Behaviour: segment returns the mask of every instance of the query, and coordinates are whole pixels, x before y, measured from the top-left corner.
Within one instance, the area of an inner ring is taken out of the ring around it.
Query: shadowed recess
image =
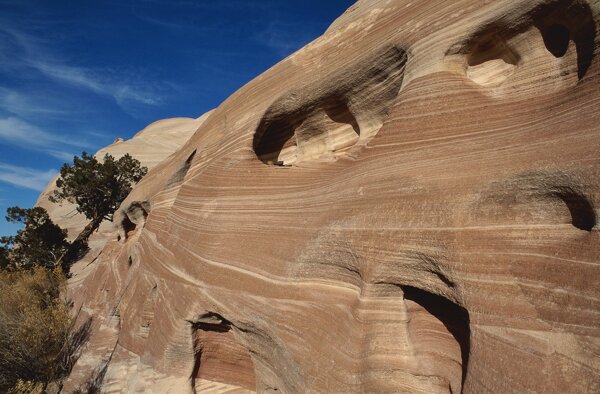
[[[321,108],[315,108],[313,112],[303,115],[295,115],[286,120],[277,121],[270,125],[265,132],[265,136],[255,148],[257,153],[263,161],[270,162],[276,165],[288,165],[298,160],[299,156],[305,159],[318,159],[333,158],[332,154],[354,145],[360,137],[360,127],[347,105],[341,97],[333,96],[323,100]]]
[[[356,145],[373,137],[382,125],[401,87],[406,59],[405,51],[396,47],[392,47],[358,60],[351,65],[308,85],[283,95],[267,110],[257,129],[253,139],[253,149],[258,158],[265,164],[284,166],[289,166],[295,163],[314,161],[333,161],[345,155]]]
[[[597,226],[597,217],[593,200],[589,196],[594,195],[595,185],[579,174],[557,171],[536,171],[520,174],[510,178],[491,183],[488,189],[482,192],[476,203],[475,212],[479,220],[483,217],[492,222],[531,223],[563,224],[570,223],[573,227],[590,232]]]
[[[115,213],[115,218],[118,224],[119,222],[118,231],[118,240],[122,239],[127,240],[134,234],[136,230],[141,229],[145,226],[146,219],[150,211],[150,203],[147,201],[134,201],[125,209],[120,210]]]
[[[555,192],[555,196],[561,199],[565,204],[569,210],[571,217],[571,222],[573,226],[579,229],[587,231],[591,231],[596,225],[597,217],[593,205],[585,196],[569,188],[565,188]]]
[[[546,29],[543,35],[544,42],[548,50],[556,57],[562,57],[567,51],[570,39],[570,33],[568,29],[564,26],[560,24],[554,24]]]
[[[506,36],[500,33],[504,30],[499,26],[493,25],[487,29],[478,33],[471,41],[466,58],[467,64],[467,76],[475,82],[483,86],[488,86],[492,87],[501,85],[503,81],[513,74],[521,59],[517,53],[509,44]]]
[[[422,306],[428,312],[443,323],[443,324],[460,346],[462,374],[461,381],[463,385],[467,374],[470,349],[470,321],[468,311],[464,308],[452,302],[445,298],[411,286],[403,285],[401,287],[404,293],[404,298],[412,301]]]
[[[195,379],[201,379],[218,382],[251,390],[256,390],[256,378],[250,353],[237,339],[232,329],[231,323],[217,313],[209,312],[200,316],[191,324],[194,355],[194,364],[191,376],[192,388],[195,392]]]
[[[124,215],[122,220],[121,223],[121,227],[125,236],[125,239],[129,238],[129,234],[130,234],[136,230],[136,224],[135,224],[130,220],[128,216]]]
[[[529,49],[519,45],[515,38],[521,34],[533,32],[541,34],[545,46],[548,52],[556,58],[561,58],[567,53],[570,42],[574,43],[577,56],[576,65],[570,65],[566,62],[559,64],[564,73],[570,66],[576,66],[579,80],[584,77],[592,62],[596,45],[596,28],[591,9],[585,1],[561,0],[539,5],[520,17],[516,15],[505,18],[493,20],[481,26],[481,28],[457,44],[450,47],[446,54],[451,56],[456,55],[464,55],[467,77],[482,86],[493,87],[499,86],[516,71],[517,67],[527,67],[526,53]]]
[[[288,165],[295,160],[297,144],[295,138],[295,130],[297,127],[296,123],[290,116],[290,119],[275,119],[270,122],[266,122],[259,127],[259,132],[264,135],[259,140],[255,141],[254,151],[261,160],[266,163],[281,166]]]
[[[180,184],[184,179],[186,175],[190,168],[196,153],[195,149],[188,157],[183,164],[172,176],[167,183],[166,187],[171,187],[171,186]]]
[[[558,58],[564,56],[568,49],[569,42],[573,41],[576,47],[577,57],[578,78],[582,79],[591,65],[596,45],[596,27],[590,7],[585,1],[571,1],[566,0],[549,4],[534,11],[533,16],[535,26],[540,30],[547,50],[554,56]]]
[[[501,60],[505,63],[512,65],[517,65],[520,59],[518,55],[510,48],[506,41],[502,36],[495,34],[485,34],[473,47],[467,58],[467,62],[469,66],[477,66],[490,61]]]

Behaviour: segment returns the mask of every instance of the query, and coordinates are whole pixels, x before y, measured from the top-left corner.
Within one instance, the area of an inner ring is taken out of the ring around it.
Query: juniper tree
[[[60,264],[70,245],[66,239],[67,232],[53,222],[44,208],[38,207],[28,209],[16,207],[7,208],[6,221],[23,224],[23,228],[17,231],[16,235],[0,237],[0,268],[8,267],[29,269],[38,266],[50,268]]]
[[[91,221],[77,238],[76,242],[86,240],[99,226],[103,220],[112,220],[113,214],[130,192],[133,185],[139,181],[147,172],[147,168],[140,165],[139,161],[127,154],[117,160],[113,156],[106,154],[101,162],[95,157],[84,152],[80,157],[75,157],[72,165],[64,164],[60,171],[60,177],[56,183],[58,189],[50,196],[50,200],[54,202],[68,201],[75,204],[77,211],[83,214]]]

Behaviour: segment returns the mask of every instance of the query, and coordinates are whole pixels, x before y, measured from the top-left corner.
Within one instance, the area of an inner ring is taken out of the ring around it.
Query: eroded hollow
[[[237,339],[231,327],[231,323],[218,314],[209,312],[201,316],[192,323],[192,337],[195,357],[191,380],[195,391],[196,379],[222,383],[255,391],[256,387],[256,380],[253,363],[249,351]]]
[[[592,186],[576,174],[559,171],[534,171],[516,175],[516,176],[494,182],[485,190],[481,194],[474,212],[478,222],[484,220],[488,223],[535,224],[565,224],[569,223],[575,228],[586,231],[592,231],[597,225],[597,216],[593,200],[587,192]]]
[[[590,6],[584,1],[571,1],[563,0],[535,11],[533,15],[534,23],[541,33],[547,50],[555,57],[560,58],[566,54],[571,41],[575,44],[577,55],[577,70],[579,80],[584,77],[592,62],[596,45],[596,26]]]
[[[560,57],[564,56],[568,48],[569,43],[570,39],[570,33],[568,29],[563,25],[559,24],[553,24],[546,29],[543,33],[543,37],[546,48],[556,57]]]
[[[264,132],[266,137],[260,139],[258,143],[254,148],[256,154],[265,163],[277,165],[289,165],[296,160],[296,144],[294,132],[296,128],[291,121],[284,119],[277,119],[267,126]]]
[[[467,57],[467,76],[475,82],[483,86],[498,86],[511,75],[513,74],[520,60],[518,54],[514,51],[503,37],[493,34],[485,36],[480,41],[475,43]]]
[[[150,211],[150,204],[146,201],[133,201],[126,209],[120,210],[115,213],[115,218],[119,224],[118,229],[118,240],[124,239],[125,240],[129,239],[136,231],[136,230],[144,227],[147,217]]]
[[[135,231],[136,229],[136,224],[131,221],[127,215],[124,215],[124,216],[121,222],[121,228],[124,235],[125,239],[129,238]]]
[[[400,89],[406,61],[406,52],[396,47],[392,47],[371,56],[367,59],[360,59],[353,64],[325,77],[316,82],[282,96],[268,109],[260,123],[254,136],[253,145],[254,152],[261,161],[267,164],[282,166],[289,166],[295,163],[314,161],[332,161],[349,153],[353,147],[373,137],[382,125]]]
[[[167,183],[167,187],[177,185],[182,183],[190,168],[194,158],[196,154],[196,150],[194,150],[188,157],[178,170],[172,176]]]
[[[559,0],[537,6],[523,15],[515,14],[485,23],[480,29],[450,48],[447,53],[450,59],[462,59],[468,77],[480,86],[498,87],[521,67],[549,67],[539,72],[552,72],[555,78],[565,78],[576,66],[579,80],[583,78],[591,64],[596,44],[596,27],[590,7],[585,1]],[[571,42],[575,44],[576,54],[567,56]],[[541,34],[540,44],[544,45],[547,52],[536,47]],[[550,54],[555,58],[566,58],[560,62],[553,62]],[[548,59],[535,59],[548,53]],[[454,60],[450,60],[450,64],[454,64]]]
[[[297,161],[305,160],[333,159],[355,144],[360,137],[360,128],[355,118],[344,101],[338,97],[331,97],[324,100],[322,108],[315,109],[309,114],[302,116],[296,116],[273,122],[265,132],[267,138],[263,138],[256,148],[257,153],[263,162],[284,166],[290,165]]]
[[[411,318],[409,325],[410,339],[421,362],[423,376],[437,376],[448,381],[449,388],[452,393],[460,393],[467,375],[470,349],[470,322],[469,315],[466,309],[438,295],[410,286],[403,285],[404,298],[407,304]],[[458,370],[456,363],[461,366]]]
[[[474,46],[471,53],[467,57],[467,62],[469,66],[477,66],[495,60],[500,60],[507,64],[516,65],[519,60],[519,56],[514,52],[503,38],[493,34],[492,36],[485,38]]]
[[[580,193],[570,188],[565,188],[554,193],[554,195],[562,200],[567,207],[571,216],[571,222],[573,226],[579,229],[591,232],[597,223],[596,213],[590,200]]]

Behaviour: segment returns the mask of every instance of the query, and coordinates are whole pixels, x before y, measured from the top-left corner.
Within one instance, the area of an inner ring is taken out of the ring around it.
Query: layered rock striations
[[[600,200],[600,63],[598,56],[600,1],[360,1],[346,12],[322,36],[246,85],[217,108],[175,154],[157,164],[132,192],[115,216],[116,232],[80,278],[73,276],[70,289],[82,323],[91,317],[91,334],[85,351],[65,385],[66,392],[93,382],[106,392],[409,392],[413,393],[558,392],[600,392],[600,302],[599,298],[600,246],[597,219]]]

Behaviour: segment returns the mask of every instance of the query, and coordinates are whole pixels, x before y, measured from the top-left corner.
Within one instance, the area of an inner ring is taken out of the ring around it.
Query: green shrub
[[[148,171],[147,167],[141,166],[140,162],[128,154],[117,159],[107,153],[101,162],[92,155],[83,152],[81,157],[75,156],[72,165],[64,164],[60,171],[60,176],[56,182],[57,188],[49,198],[51,202],[59,203],[65,200],[75,204],[77,211],[83,214],[91,221],[77,238],[76,241],[85,240],[97,229],[104,219],[112,221],[113,214],[128,195],[132,189],[133,185],[140,181]]]
[[[7,208],[7,214],[6,218],[9,222],[22,224],[23,228],[17,231],[17,235],[0,237],[0,269],[10,268],[17,269],[29,269],[39,265],[51,269],[60,264],[70,245],[66,239],[67,232],[53,222],[44,208],[38,207],[27,209],[16,207]]]

